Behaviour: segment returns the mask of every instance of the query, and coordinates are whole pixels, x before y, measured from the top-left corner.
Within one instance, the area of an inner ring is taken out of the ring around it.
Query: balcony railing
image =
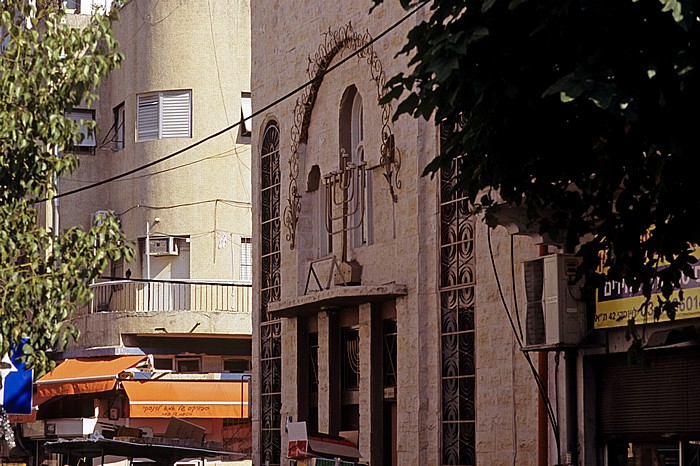
[[[95,295],[86,308],[81,309],[80,314],[102,312],[141,311],[220,311],[250,314],[252,305],[252,285],[244,283],[230,283],[226,282],[216,283],[207,282],[203,283],[192,280],[183,280],[171,281],[165,280],[147,281],[121,280],[117,281],[100,281],[90,286]]]

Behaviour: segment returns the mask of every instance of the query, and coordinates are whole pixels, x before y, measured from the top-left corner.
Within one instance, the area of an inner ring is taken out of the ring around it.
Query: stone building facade
[[[403,116],[394,122],[392,106],[378,104],[386,79],[408,68],[406,56],[397,56],[409,29],[430,12],[422,9],[379,40],[372,39],[405,17],[397,2],[386,2],[368,14],[373,2],[348,2],[331,7],[325,2],[292,3],[276,0],[259,0],[252,6],[252,92],[254,117],[252,147],[254,262],[261,272],[254,278],[253,353],[253,447],[255,464],[288,464],[286,422],[306,421],[308,429],[334,435],[356,430],[362,460],[372,465],[509,464],[536,464],[538,390],[505,312],[524,306],[521,261],[539,254],[531,239],[509,236],[503,228],[490,232],[482,220],[469,214],[465,197],[453,187],[458,164],[434,177],[421,175],[440,147],[440,127],[433,122]],[[268,104],[311,80],[301,93],[268,108]]]

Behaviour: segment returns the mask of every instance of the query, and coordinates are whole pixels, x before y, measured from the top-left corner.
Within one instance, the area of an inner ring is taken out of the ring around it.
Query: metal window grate
[[[474,220],[469,210],[466,193],[457,187],[461,163],[461,158],[441,170],[439,187],[440,201],[439,223],[440,231],[440,302],[442,387],[441,392],[441,445],[442,465],[476,465],[475,412],[475,397],[474,324],[475,302],[474,296],[475,274],[474,239]],[[441,126],[441,143],[450,134]]]
[[[268,312],[268,303],[280,300],[280,203],[279,130],[275,122],[270,122],[264,132],[261,150],[261,183],[262,209],[261,268],[260,331],[261,399],[262,410],[261,415],[261,463],[272,466],[279,465],[281,460],[281,393],[282,389],[281,370],[281,321],[270,319]]]

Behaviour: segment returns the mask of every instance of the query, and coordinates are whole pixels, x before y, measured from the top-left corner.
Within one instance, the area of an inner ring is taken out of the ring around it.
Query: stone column
[[[288,441],[288,435],[285,428],[285,424],[287,417],[291,417],[292,421],[296,421],[298,418],[297,408],[298,404],[298,392],[296,388],[298,384],[297,355],[297,338],[298,318],[288,318],[282,320],[282,329],[281,338],[282,372],[281,377],[282,381],[281,406],[280,414],[281,418],[281,446],[282,458],[286,457]]]
[[[340,362],[341,340],[338,316],[335,311],[321,311],[318,315],[318,369],[319,373],[318,406],[319,416],[318,423],[320,432],[337,435],[340,428],[340,394],[341,389]]]
[[[415,297],[401,297],[396,300],[397,331],[397,464],[426,464],[419,461],[421,451],[420,430],[419,432],[421,400],[419,391],[421,356],[418,350],[418,313],[412,310],[416,308]]]
[[[309,394],[309,348],[308,323],[305,317],[297,317],[296,339],[297,343],[296,347],[297,351],[296,356],[296,368],[297,382],[296,386],[297,396],[297,408],[294,421],[308,420]]]
[[[382,374],[383,357],[381,308],[366,303],[359,306],[360,375],[359,386],[360,422],[359,437],[359,448],[364,460],[372,464],[381,464],[382,459],[383,419],[383,381]]]

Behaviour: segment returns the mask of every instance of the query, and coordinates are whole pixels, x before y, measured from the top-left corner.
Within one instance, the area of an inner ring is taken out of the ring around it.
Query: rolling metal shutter
[[[689,348],[647,351],[651,366],[646,369],[628,364],[625,354],[601,357],[597,363],[598,369],[599,433],[609,439],[624,438],[629,440],[660,437],[674,433],[680,437],[696,437],[700,432],[700,350],[696,347]]]

